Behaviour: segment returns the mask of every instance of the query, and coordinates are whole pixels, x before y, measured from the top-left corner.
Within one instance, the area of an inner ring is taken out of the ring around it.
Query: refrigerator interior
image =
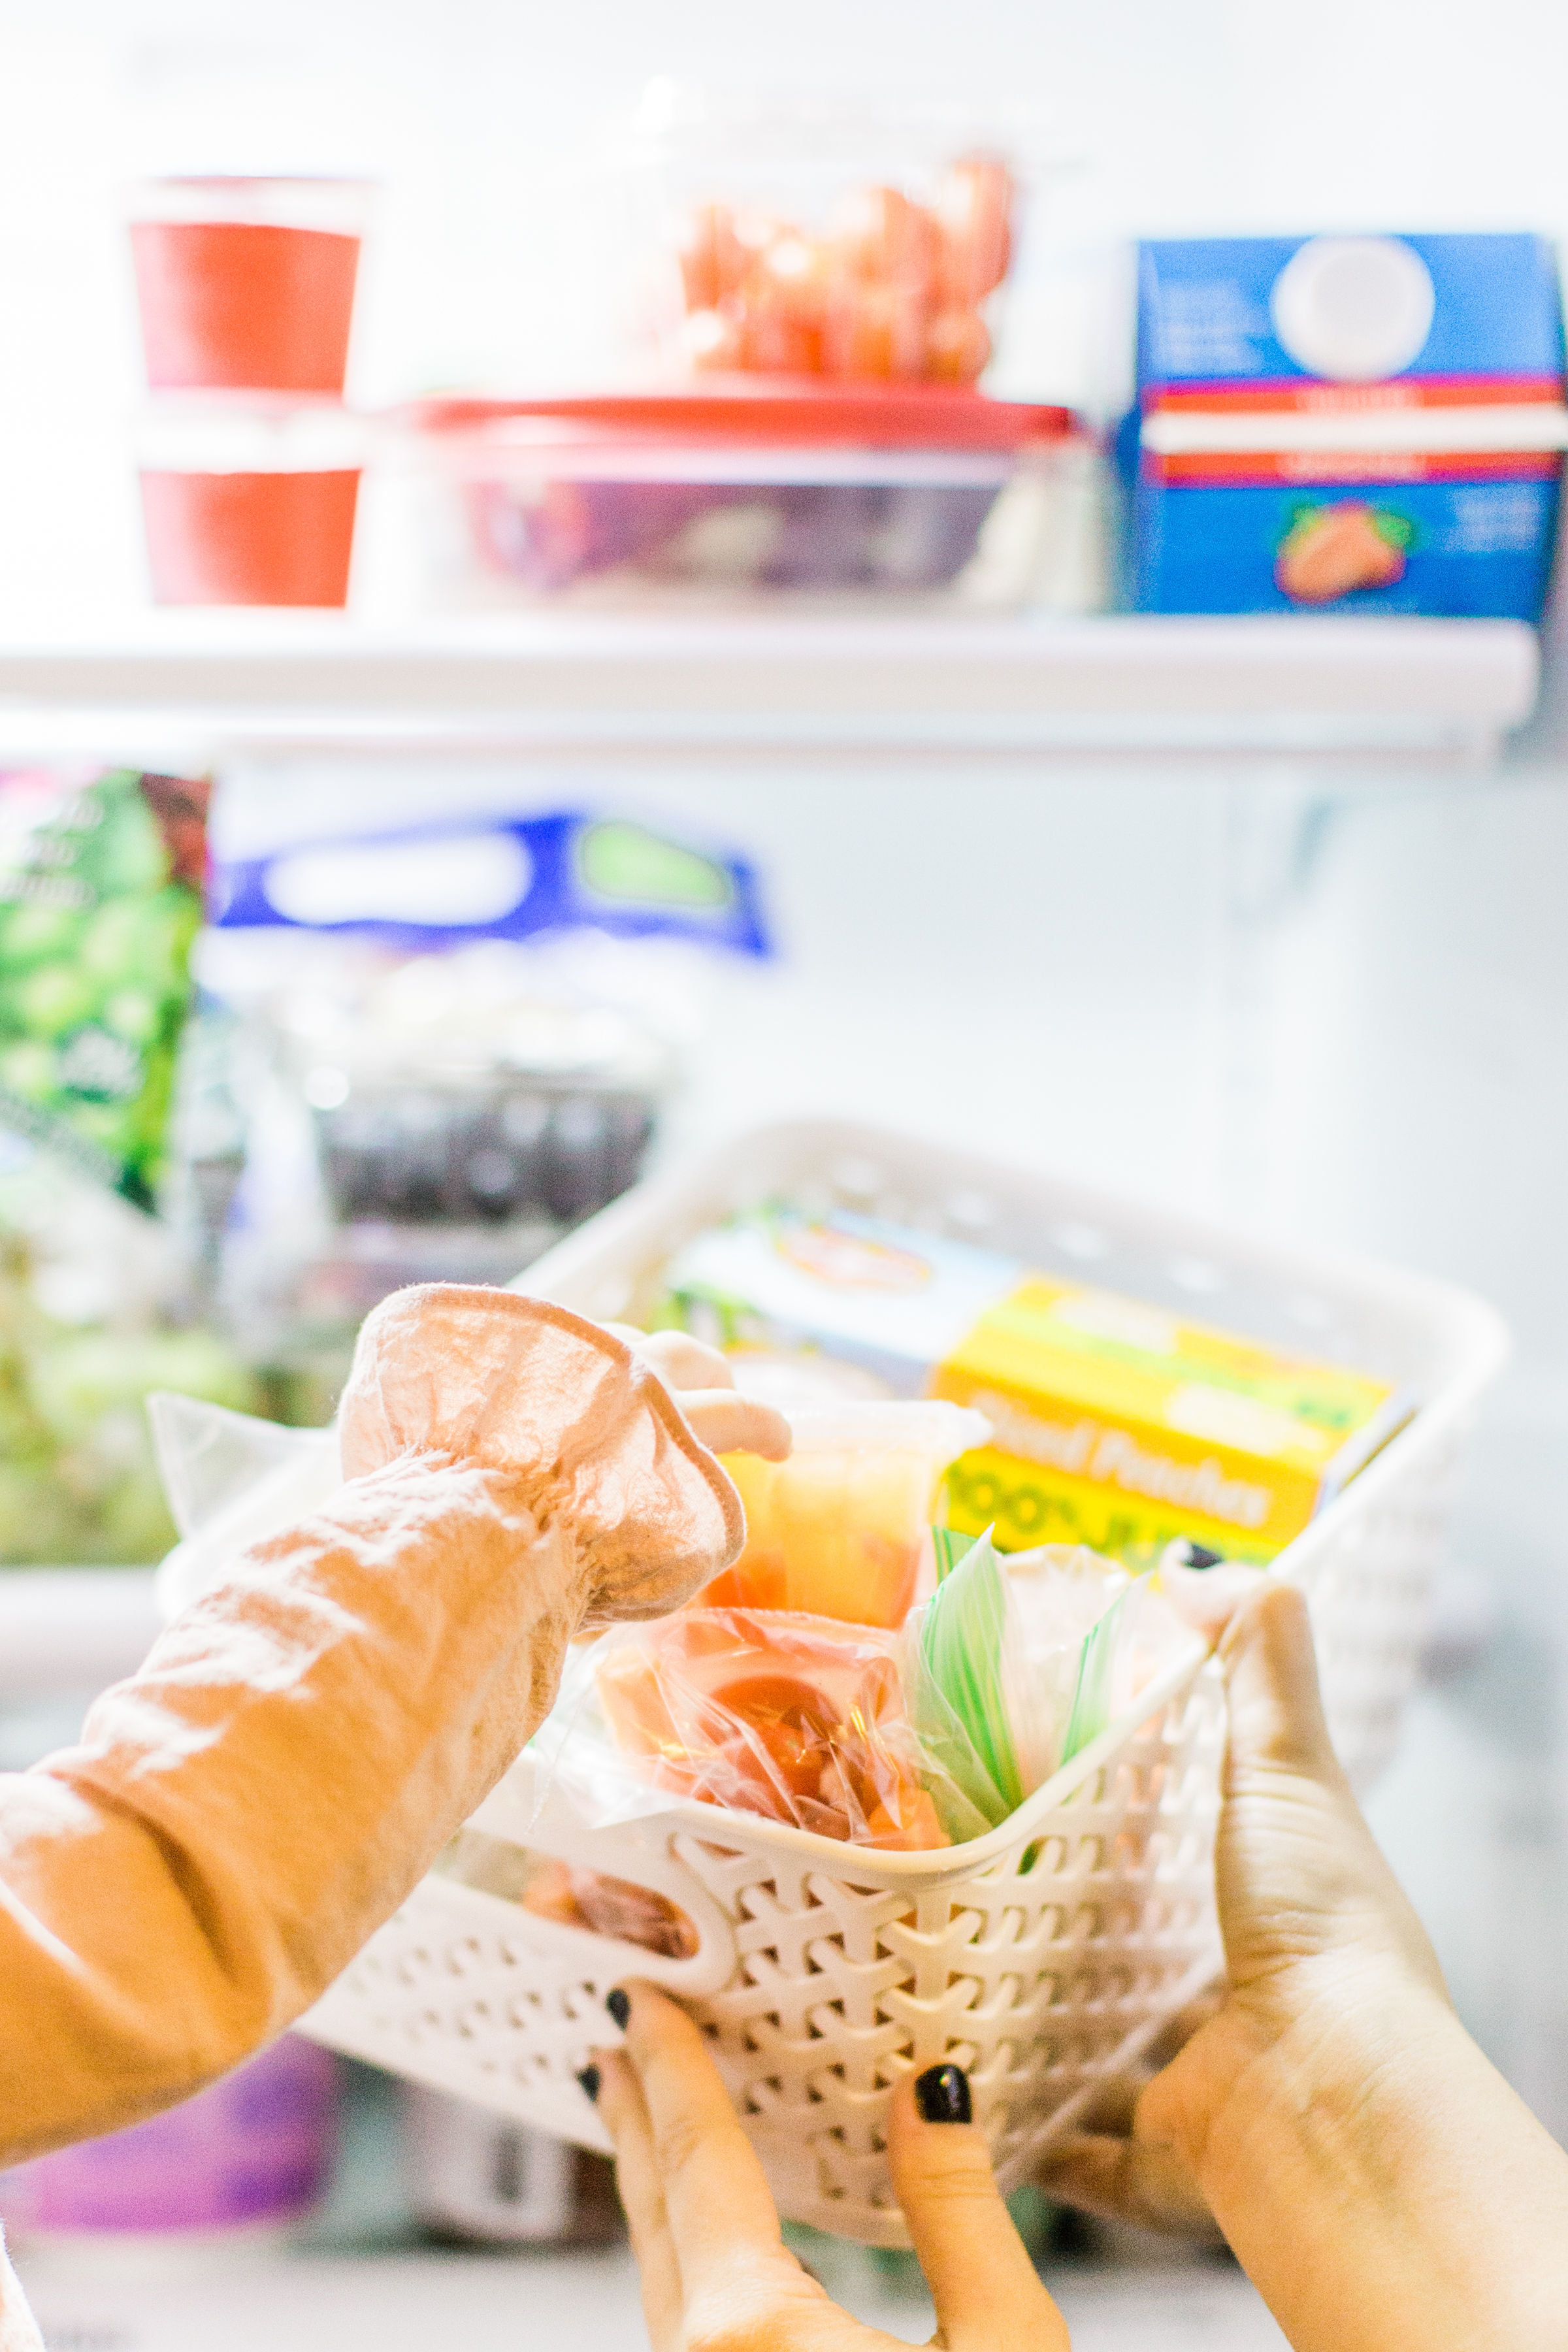
[[[1518,1352],[1483,1413],[1435,1617],[1426,1679],[1371,1818],[1433,1936],[1464,2021],[1556,2137],[1568,2138],[1568,1272],[1561,1205],[1568,1136],[1568,934],[1560,908],[1568,846],[1567,667],[1552,629],[1541,718],[1500,761],[1474,766],[1150,748],[1090,755],[868,740],[858,748],[638,744],[576,754],[356,737],[342,709],[283,744],[259,728],[220,742],[219,833],[239,850],[453,812],[600,804],[757,861],[779,954],[714,978],[658,1152],[669,1160],[746,1123],[795,1112],[837,1112],[956,1141],[1264,1230],[1400,1261],[1476,1287],[1510,1318]],[[784,17],[696,0],[653,13],[616,0],[574,12],[414,0],[193,7],[180,0],[0,0],[8,65],[0,153],[0,295],[19,352],[0,392],[3,646],[73,649],[147,616],[132,448],[137,343],[115,189],[142,169],[337,167],[385,180],[351,366],[367,405],[458,382],[513,388],[609,363],[611,333],[595,284],[616,244],[616,203],[580,158],[652,75],[990,105],[1009,90],[1037,105],[1062,159],[1026,252],[997,388],[1110,415],[1128,393],[1129,236],[1394,226],[1568,228],[1568,153],[1560,133],[1568,16],[1532,0],[1416,18],[1399,0],[1254,9],[1133,0],[1100,15],[1050,4],[804,0]],[[627,2255],[446,2255],[410,2248],[384,2094],[362,2081],[337,2198],[307,2251],[237,2272],[115,2271],[43,2254],[23,2266],[54,2347],[141,2352],[374,2340],[395,2352],[447,2331],[473,2347],[574,2339],[588,2352],[642,2340]],[[1196,2344],[1260,2352],[1283,2341],[1238,2273],[1123,2235],[1050,2272],[1082,2352]],[[923,2341],[931,2319],[907,2266],[823,2252],[827,2284],[895,2335]],[[79,1694],[61,1707],[7,1701],[3,1762],[15,1766],[68,1730]],[[126,737],[222,738],[210,711],[169,706],[125,721]],[[6,756],[35,751],[48,730],[26,680],[0,712]],[[56,731],[111,751],[104,698]]]

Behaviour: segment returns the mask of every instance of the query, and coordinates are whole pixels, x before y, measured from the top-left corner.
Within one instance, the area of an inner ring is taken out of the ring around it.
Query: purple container
[[[111,2136],[69,2147],[0,2175],[0,2218],[19,2235],[102,2233],[161,2237],[289,2224],[307,2216],[325,2190],[335,2152],[338,2091],[337,2063],[329,2052],[291,2036],[168,2113]]]

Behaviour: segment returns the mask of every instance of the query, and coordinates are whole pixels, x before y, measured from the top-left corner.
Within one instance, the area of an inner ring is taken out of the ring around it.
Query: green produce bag
[[[207,782],[123,769],[106,772],[0,772],[0,1122],[70,1160],[80,1171],[143,1208],[152,1207],[163,1171],[175,1057],[190,1000],[189,950],[203,919]]]

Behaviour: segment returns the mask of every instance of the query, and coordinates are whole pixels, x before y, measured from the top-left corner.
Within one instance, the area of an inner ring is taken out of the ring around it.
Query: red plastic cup
[[[143,436],[141,488],[153,593],[161,604],[342,607],[347,598],[361,467],[356,421],[335,410],[272,413],[219,409],[213,415],[159,416]]]
[[[205,178],[152,182],[134,193],[130,230],[148,380],[153,390],[237,389],[342,396],[362,238],[371,190],[359,182]]]

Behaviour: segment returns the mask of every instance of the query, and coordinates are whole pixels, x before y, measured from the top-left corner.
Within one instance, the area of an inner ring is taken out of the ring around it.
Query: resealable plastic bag
[[[925,1850],[983,1832],[984,1817],[922,1750],[907,1716],[898,1664],[899,1637],[884,1629],[781,1612],[695,1607],[652,1623],[619,1629],[594,1649],[593,1672],[598,1708],[621,1757],[644,1783],[677,1798],[693,1798],[850,1843],[888,1850]],[[582,1790],[582,1756],[572,1769]]]
[[[934,1533],[941,1580],[904,1626],[900,1658],[909,1717],[929,1764],[940,1771],[933,1790],[956,1786],[992,1827],[1003,1821],[1057,1769],[1090,1743],[1188,1637],[1149,1584],[1079,1547],[1051,1547],[1001,1561],[987,1535],[974,1540],[939,1528]]]

